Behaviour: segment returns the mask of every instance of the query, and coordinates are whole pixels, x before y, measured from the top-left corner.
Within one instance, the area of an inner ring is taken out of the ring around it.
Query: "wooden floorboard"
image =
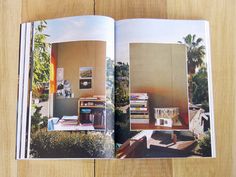
[[[160,160],[144,159],[124,159],[122,160],[96,160],[95,167],[95,176],[98,177],[172,177],[172,165],[171,160],[159,159]]]
[[[22,0],[22,22],[39,20],[44,19],[57,18],[70,16],[87,15],[93,15],[94,11],[94,0]]]
[[[120,19],[135,18],[165,18],[167,17],[167,13],[166,8],[167,10],[167,4],[166,0],[116,0],[95,0],[95,14],[98,15],[103,15],[112,17],[116,19],[116,20]]]
[[[19,42],[19,25],[21,17],[21,4],[20,0],[10,1],[12,0],[8,0],[4,1],[0,1],[0,176],[5,177],[17,177],[17,163],[14,159],[15,155],[15,141],[16,121],[16,117],[17,77],[17,69]]]
[[[18,162],[17,171],[18,171],[18,175],[17,177],[67,177],[93,177],[94,175],[94,160],[29,160],[24,160],[26,161],[22,161]]]

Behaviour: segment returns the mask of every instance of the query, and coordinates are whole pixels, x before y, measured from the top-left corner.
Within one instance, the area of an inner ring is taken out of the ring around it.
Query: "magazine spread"
[[[69,158],[142,158],[215,157],[215,143],[212,90],[209,27],[208,22],[200,20],[171,20],[149,19],[128,19],[116,21],[110,17],[100,16],[78,16],[30,22],[21,24],[19,73],[18,106],[17,113],[17,136],[16,159]]]

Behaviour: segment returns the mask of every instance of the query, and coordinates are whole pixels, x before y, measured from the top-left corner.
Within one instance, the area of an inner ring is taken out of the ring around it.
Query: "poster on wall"
[[[94,67],[80,67],[80,79],[92,79],[92,76],[93,72],[92,74],[93,68]]]
[[[92,79],[80,79],[80,81],[79,85],[80,89],[91,89],[92,87]]]
[[[57,81],[60,81],[64,80],[64,68],[57,68]]]

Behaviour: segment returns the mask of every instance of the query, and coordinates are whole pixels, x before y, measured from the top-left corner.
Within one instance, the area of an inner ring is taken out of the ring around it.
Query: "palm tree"
[[[203,39],[201,38],[196,38],[196,37],[195,33],[194,35],[189,34],[185,37],[183,37],[184,42],[179,41],[179,43],[182,43],[186,45],[187,47],[187,56],[188,62],[187,60],[188,65],[189,83],[189,100],[192,104],[192,93],[193,87],[192,82],[192,78],[196,71],[196,67],[197,68],[203,65],[203,59],[205,55],[205,47],[206,46],[202,45]]]

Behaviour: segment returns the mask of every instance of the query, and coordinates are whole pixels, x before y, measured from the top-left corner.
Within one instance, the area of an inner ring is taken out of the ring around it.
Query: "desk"
[[[89,125],[79,125],[81,124],[75,125],[65,125],[61,122],[59,121],[56,123],[52,123],[54,122],[49,119],[48,124],[48,125],[52,124],[54,124],[49,127],[54,127],[50,130],[48,131],[74,131],[89,130],[95,130],[94,127],[95,126]]]

